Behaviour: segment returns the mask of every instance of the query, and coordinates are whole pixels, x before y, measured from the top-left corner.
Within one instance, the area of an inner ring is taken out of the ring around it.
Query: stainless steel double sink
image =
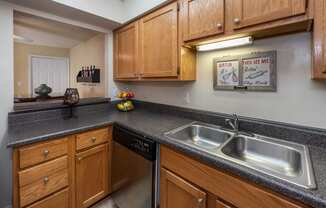
[[[242,133],[236,133],[222,128],[222,127],[199,122],[194,122],[165,133],[168,138],[178,141],[182,143],[201,150],[213,155],[264,173],[270,176],[272,176],[307,189],[312,189],[316,188],[314,176],[308,148],[304,145],[294,143],[273,138],[258,135]]]

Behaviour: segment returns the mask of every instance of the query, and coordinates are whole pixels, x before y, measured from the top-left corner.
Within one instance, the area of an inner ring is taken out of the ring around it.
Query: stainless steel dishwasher
[[[113,132],[113,149],[112,162],[113,160],[112,169],[112,186],[113,190],[112,199],[116,207],[121,208],[155,208],[158,204],[158,190],[157,181],[159,172],[157,159],[158,149],[156,142],[136,133],[119,126],[115,126]]]

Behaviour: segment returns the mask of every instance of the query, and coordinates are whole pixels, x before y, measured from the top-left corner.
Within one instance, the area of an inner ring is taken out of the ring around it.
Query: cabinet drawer
[[[76,149],[79,150],[86,149],[108,141],[109,139],[109,135],[111,138],[112,133],[111,132],[111,128],[102,128],[104,129],[100,129],[79,134],[76,137]]]
[[[19,160],[20,168],[24,168],[44,162],[63,155],[67,154],[67,143],[68,139],[66,138],[62,138],[64,139],[60,139],[52,141],[34,145],[30,145],[19,149]]]
[[[54,160],[34,167],[18,172],[19,182],[20,204],[22,208],[23,207],[32,203],[59,190],[68,186],[68,160],[67,156],[65,156]]]
[[[35,204],[28,206],[27,208],[63,208],[67,208],[69,207],[69,203],[68,198],[69,200],[68,193],[69,195],[68,189],[65,189],[48,197],[43,200],[40,201],[35,203]]]

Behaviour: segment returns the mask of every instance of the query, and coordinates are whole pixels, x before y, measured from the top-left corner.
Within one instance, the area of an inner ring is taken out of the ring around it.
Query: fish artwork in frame
[[[277,89],[277,82],[276,51],[268,51],[266,52],[256,52],[248,54],[233,56],[222,57],[214,59],[214,69],[213,74],[214,90],[235,90],[258,91],[266,91],[275,92]]]

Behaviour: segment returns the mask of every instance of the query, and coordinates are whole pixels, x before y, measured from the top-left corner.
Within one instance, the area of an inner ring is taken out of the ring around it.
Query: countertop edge
[[[7,144],[7,148],[15,148],[26,145],[67,136],[89,130],[116,124],[120,125],[142,135],[154,140],[159,143],[181,152],[202,162],[213,168],[222,169],[251,183],[259,185],[274,192],[278,193],[308,205],[315,207],[326,207],[326,198],[320,195],[313,194],[292,186],[285,182],[281,182],[276,179],[267,178],[264,174],[259,173],[245,167],[241,167],[236,164],[218,157],[214,157],[204,152],[181,144],[168,139],[161,134],[156,135],[152,135],[134,128],[131,126],[115,121],[107,121],[94,124],[52,133],[21,140],[18,142],[12,142]]]
[[[7,144],[7,148],[17,148],[22,146],[31,144],[35,143],[49,140],[54,139],[59,139],[57,138],[68,136],[73,134],[80,133],[85,131],[103,127],[111,125],[112,125],[115,123],[112,121],[108,122],[106,122],[98,123],[93,125],[89,125],[72,129],[61,131],[57,132],[34,137],[22,140],[20,140],[16,142],[10,142]]]

